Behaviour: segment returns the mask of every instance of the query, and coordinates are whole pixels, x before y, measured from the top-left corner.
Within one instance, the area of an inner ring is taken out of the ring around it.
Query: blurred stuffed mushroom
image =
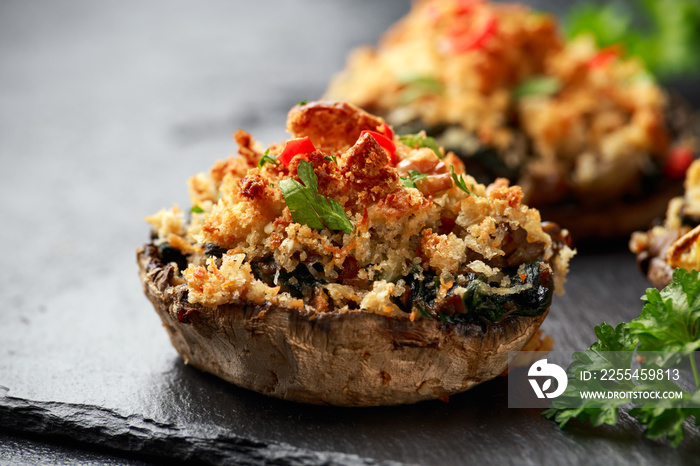
[[[478,0],[428,0],[416,2],[410,12],[385,34],[377,48],[365,47],[353,51],[345,68],[332,83],[326,93],[327,98],[346,100],[383,117],[400,133],[416,133],[423,130],[441,146],[458,154],[468,173],[483,183],[503,176],[522,187],[525,202],[541,211],[544,217],[567,227],[577,240],[626,235],[645,226],[662,212],[668,200],[679,192],[684,173],[697,151],[697,121],[688,106],[667,96],[637,58],[625,58],[621,46],[598,48],[590,35],[565,42],[554,17],[515,3],[494,3]]]

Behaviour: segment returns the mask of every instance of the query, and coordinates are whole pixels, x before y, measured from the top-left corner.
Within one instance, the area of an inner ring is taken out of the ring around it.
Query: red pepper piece
[[[682,146],[676,146],[671,151],[665,166],[664,167],[664,173],[668,179],[683,179],[687,169],[694,160],[695,158],[693,151],[690,148]]]
[[[280,155],[276,158],[285,165],[288,165],[295,156],[301,154],[305,154],[313,152],[316,150],[314,146],[308,137],[301,138],[288,140]]]
[[[621,56],[621,51],[619,46],[611,46],[602,49],[592,58],[585,64],[591,70],[599,68],[603,68]]]
[[[392,129],[385,123],[384,123],[378,127],[377,128],[378,131],[386,136],[388,139],[393,141],[394,135],[394,133]]]
[[[483,48],[488,40],[496,34],[498,29],[498,21],[494,13],[488,12],[481,28],[473,32],[471,28],[464,24],[456,24],[448,33],[449,43],[452,51],[458,53],[463,53]]]
[[[396,148],[394,142],[385,135],[375,131],[366,131],[362,131],[361,135],[370,134],[376,141],[380,146],[386,150],[389,155],[390,161],[393,164],[395,160],[395,152]]]

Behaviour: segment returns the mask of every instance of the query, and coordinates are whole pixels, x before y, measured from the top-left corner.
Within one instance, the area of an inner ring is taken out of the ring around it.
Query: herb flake
[[[513,96],[518,99],[528,96],[550,96],[554,95],[560,91],[562,87],[562,83],[558,78],[550,76],[536,76],[520,83],[513,91]]]
[[[408,170],[408,175],[410,176],[400,178],[404,187],[411,188],[416,188],[417,190],[416,182],[427,178],[428,174],[422,174],[416,170]]]
[[[278,165],[280,163],[279,162],[276,156],[272,155],[269,154],[269,149],[267,149],[263,156],[260,159],[258,163],[258,168],[261,170],[265,163],[270,163],[274,165]]]
[[[403,104],[408,104],[420,98],[433,95],[437,95],[443,92],[444,87],[440,81],[435,77],[431,75],[412,73],[406,73],[398,76],[399,83],[404,86],[399,98]]]
[[[431,149],[435,153],[437,157],[441,159],[444,157],[440,150],[438,145],[434,138],[426,136],[424,132],[422,132],[415,134],[408,134],[399,136],[399,140],[405,145],[412,148],[417,148],[426,147]]]
[[[476,197],[481,197],[473,192],[473,184],[470,190],[463,178],[463,175],[458,175],[455,173],[454,166],[450,164],[450,170],[451,176],[456,186],[463,191],[468,194],[472,195]]]

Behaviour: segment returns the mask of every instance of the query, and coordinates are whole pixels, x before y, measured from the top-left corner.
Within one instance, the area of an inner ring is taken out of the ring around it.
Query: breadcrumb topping
[[[478,273],[497,283],[504,279],[504,271],[528,262],[541,261],[563,284],[572,250],[557,243],[542,228],[539,212],[524,205],[520,188],[500,179],[488,187],[477,183],[453,154],[443,155],[425,148],[407,146],[392,135],[395,152],[386,150],[368,131],[377,131],[385,122],[349,104],[318,102],[295,107],[290,111],[288,125],[293,138],[308,137],[317,150],[296,155],[286,164],[279,161],[259,164],[266,152],[247,132],[236,132],[240,156],[217,162],[209,172],[197,174],[189,182],[192,209],[188,221],[177,206],[147,218],[154,231],[156,245],[165,242],[187,257],[188,267],[182,272],[189,290],[189,302],[212,306],[245,301],[282,304],[312,312],[362,310],[388,316],[401,316],[414,319],[417,311],[406,313],[399,305],[412,292],[405,280],[434,274],[438,279],[437,301],[448,302],[456,285],[468,273]],[[352,225],[352,233],[325,228],[319,229],[294,221],[279,184],[286,179],[300,180],[299,169],[301,162],[310,163],[317,180],[318,194],[337,201]],[[427,176],[414,187],[404,185],[407,162],[424,168]],[[449,176],[449,164],[463,179],[470,192],[458,188]],[[286,145],[272,145],[266,155],[279,157]]]

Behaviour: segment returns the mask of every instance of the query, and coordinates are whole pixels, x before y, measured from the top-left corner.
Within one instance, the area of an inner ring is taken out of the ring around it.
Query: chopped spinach
[[[403,278],[410,290],[405,302],[394,302],[406,312],[411,312],[414,307],[419,310],[422,316],[450,323],[466,322],[484,320],[496,323],[509,315],[534,316],[544,313],[551,303],[553,290],[551,273],[536,261],[525,265],[522,276],[514,269],[509,276],[512,284],[522,284],[524,289],[506,295],[494,293],[492,287],[481,274],[467,273],[468,284],[464,293],[460,297],[455,291],[456,285],[448,290],[444,305],[438,308],[436,301],[438,291],[440,287],[440,280],[433,271],[424,271],[421,279],[414,272]]]
[[[165,242],[158,246],[158,254],[164,264],[175,262],[177,265],[179,270],[182,271],[187,268],[187,260],[180,250],[172,247],[169,243]]]
[[[215,257],[220,258],[228,251],[228,249],[211,242],[205,244],[205,254],[211,256]]]
[[[281,291],[288,292],[296,298],[302,298],[311,296],[315,288],[321,285],[329,283],[326,279],[314,277],[306,264],[299,264],[292,272],[288,272],[282,269],[277,273],[278,267],[272,258],[267,258],[251,263],[253,274],[260,280],[264,282],[269,286],[281,286]],[[313,264],[309,267],[314,267],[314,271],[321,272],[315,268],[320,264]],[[277,274],[277,279],[275,282],[275,274]]]
[[[545,312],[551,304],[553,290],[551,273],[546,269],[541,268],[539,262],[533,262],[525,265],[524,277],[519,276],[517,272],[511,275],[511,283],[520,283],[524,285],[531,284],[529,288],[515,293],[503,295],[494,293],[489,285],[478,276],[471,274],[472,278],[462,298],[470,320],[484,318],[492,322],[498,322],[508,315],[533,316],[539,315]]]

